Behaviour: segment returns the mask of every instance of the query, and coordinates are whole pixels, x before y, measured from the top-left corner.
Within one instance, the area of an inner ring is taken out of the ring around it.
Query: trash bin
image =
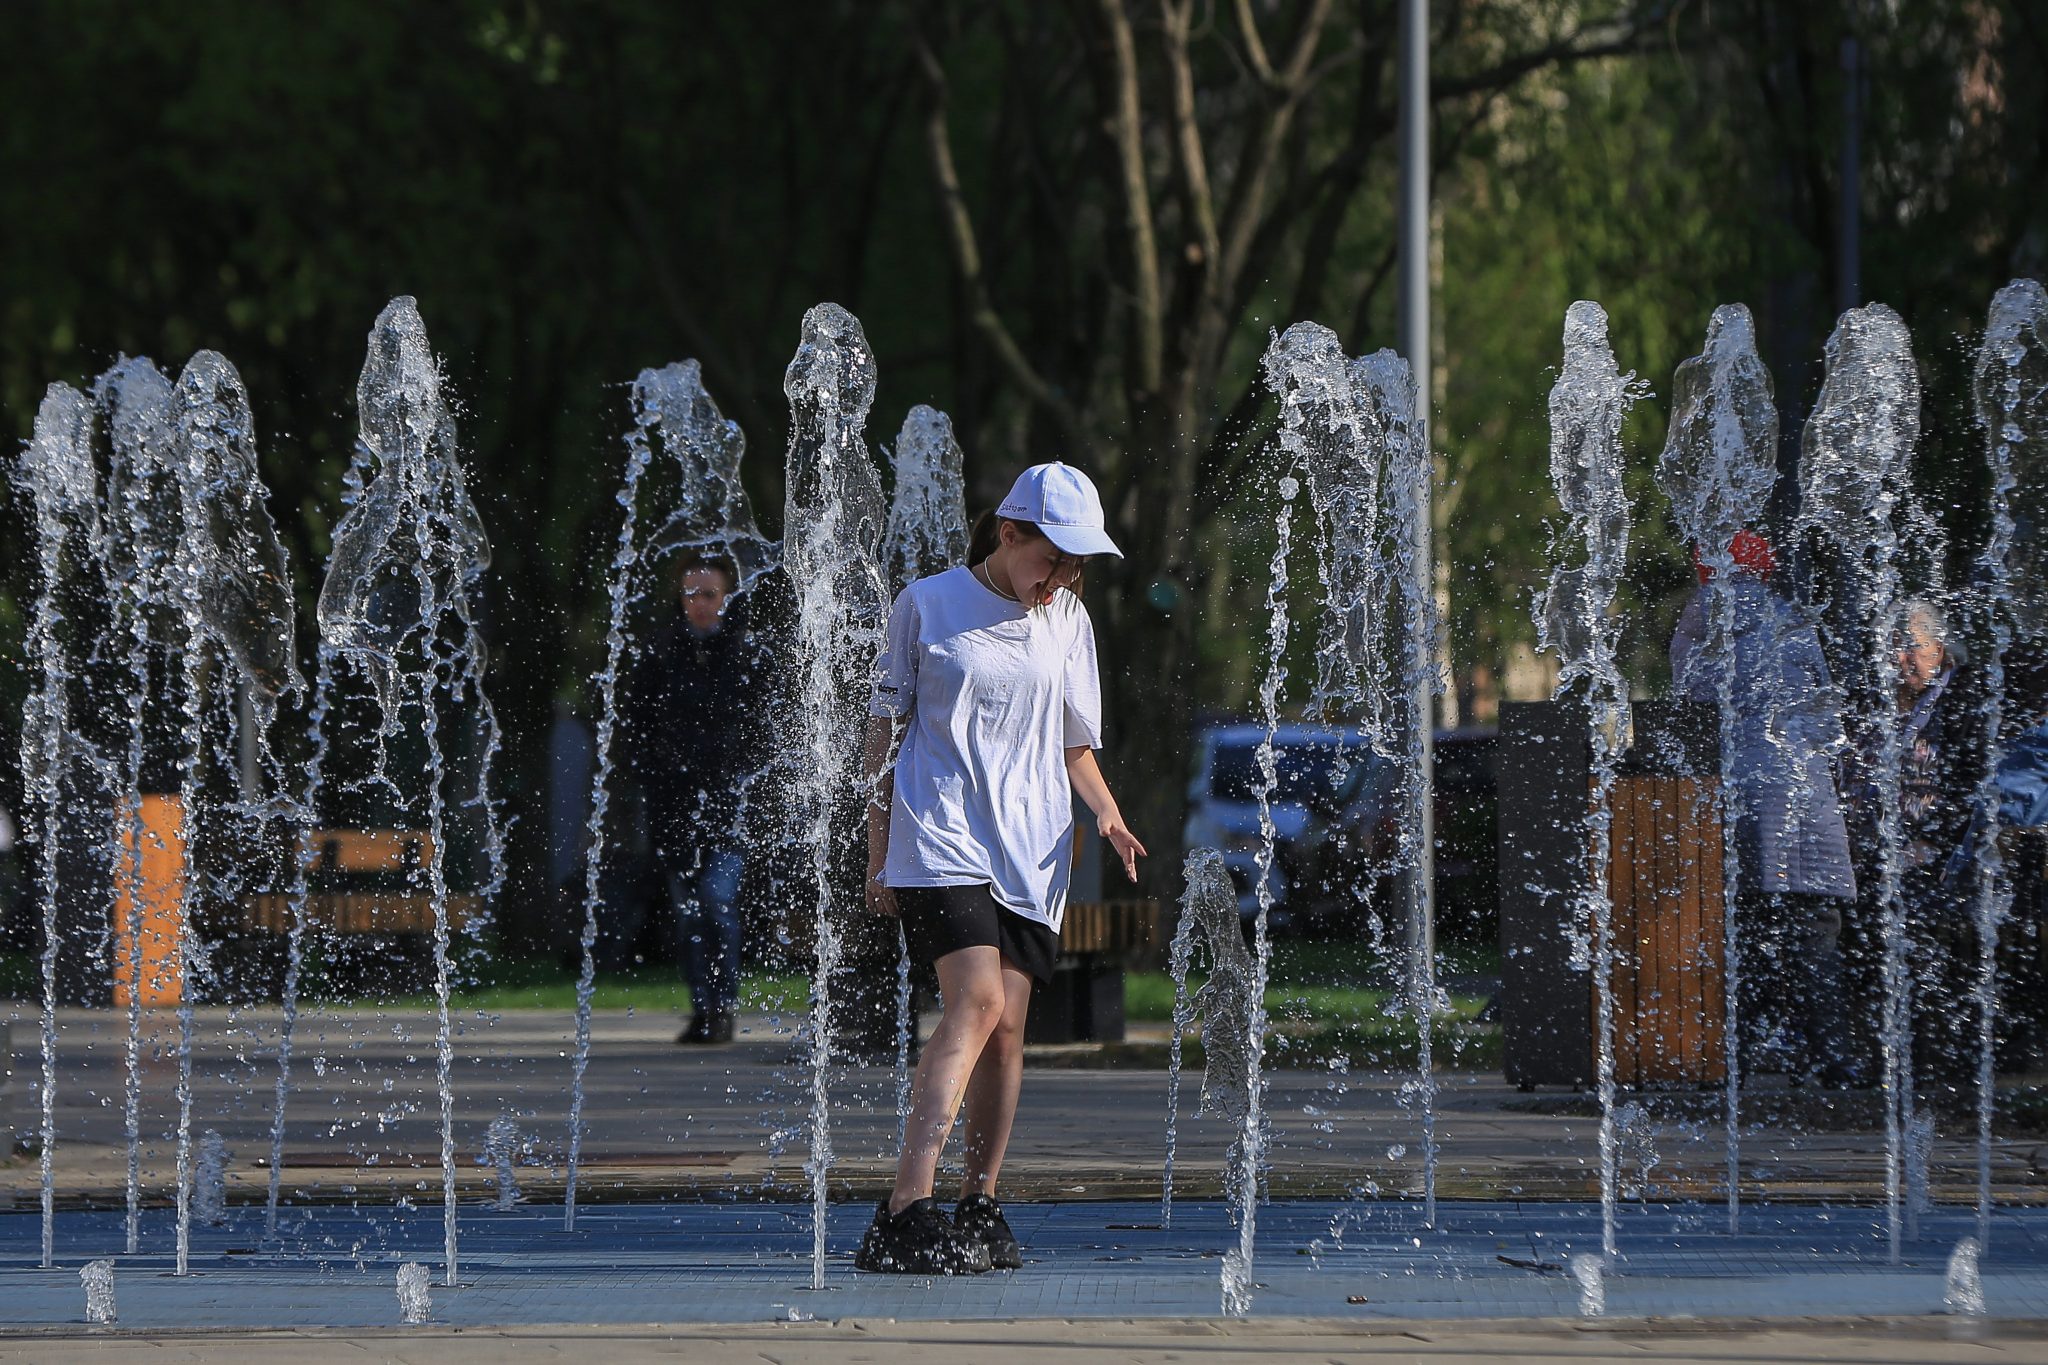
[[[132,868],[125,857],[115,856],[115,932],[113,944],[113,1001],[117,1007],[127,1008],[137,987],[137,965],[140,969],[140,1004],[144,1007],[175,1006],[181,1002],[183,985],[178,954],[177,912],[186,874],[182,800],[176,795],[151,793],[141,796],[139,867]]]
[[[1610,980],[1614,1002],[1616,1079],[1624,1087],[1703,1087],[1723,1079],[1725,1010],[1721,834],[1714,803],[1717,770],[1711,710],[1688,703],[1644,702],[1632,707],[1632,738],[1616,769],[1607,878],[1614,939]],[[1591,856],[1586,818],[1592,781],[1586,707],[1578,702],[1503,703],[1499,738],[1502,980],[1501,1012],[1505,1074],[1513,1084],[1589,1086],[1596,1076],[1595,996],[1591,972],[1571,966],[1575,906]]]

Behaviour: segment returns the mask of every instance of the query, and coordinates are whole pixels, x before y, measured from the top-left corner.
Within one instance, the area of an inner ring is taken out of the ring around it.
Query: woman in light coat
[[[1676,688],[1687,699],[1719,707],[1726,695],[1725,731],[1733,742],[1728,762],[1740,880],[1736,900],[1740,1013],[1745,1063],[1753,1069],[1783,1069],[1830,1086],[1849,1084],[1841,1001],[1843,912],[1857,893],[1847,829],[1836,785],[1836,761],[1844,743],[1840,700],[1814,627],[1767,583],[1775,564],[1767,542],[1753,532],[1742,532],[1731,547],[1736,570],[1722,584],[1696,559],[1701,584],[1682,614],[1669,649]],[[1733,627],[1725,651],[1708,647],[1723,612]]]

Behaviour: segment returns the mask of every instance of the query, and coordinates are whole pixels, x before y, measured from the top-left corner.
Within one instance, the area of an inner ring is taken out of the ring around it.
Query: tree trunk
[[[1139,869],[1143,894],[1172,898],[1180,892],[1180,850],[1194,715],[1192,674],[1194,602],[1188,592],[1184,570],[1189,498],[1173,484],[1190,438],[1173,414],[1153,411],[1132,424],[1140,441],[1125,449],[1122,465],[1132,489],[1120,530],[1127,556],[1117,593],[1112,594],[1101,650],[1109,717],[1114,727],[1108,742],[1114,786],[1130,826],[1152,853]]]

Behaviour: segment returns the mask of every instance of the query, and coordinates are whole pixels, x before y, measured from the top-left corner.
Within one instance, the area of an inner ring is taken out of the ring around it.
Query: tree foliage
[[[1392,343],[1394,0],[907,0],[680,6],[656,0],[377,0],[317,6],[23,0],[0,61],[10,114],[0,135],[8,250],[0,258],[0,399],[22,436],[46,382],[84,380],[125,351],[172,365],[208,345],[240,364],[255,400],[273,500],[307,603],[335,514],[365,331],[388,297],[415,293],[458,397],[474,486],[498,552],[488,616],[517,810],[539,823],[549,704],[577,698],[594,659],[626,382],[642,367],[692,355],[753,446],[747,474],[771,534],[780,504],[781,376],[803,307],[828,298],[858,313],[877,349],[883,384],[871,436],[885,442],[917,401],[948,409],[967,449],[971,501],[991,502],[1020,463],[1065,455],[1099,474],[1130,563],[1094,578],[1116,732],[1132,739],[1113,760],[1153,847],[1172,846],[1186,734],[1198,709],[1242,704],[1267,520],[1257,479],[1266,402],[1253,373],[1270,328],[1315,317],[1358,352]],[[1566,302],[1603,298],[1622,359],[1661,387],[1723,299],[1756,306],[1789,419],[1801,411],[1830,318],[1843,37],[1853,21],[1867,53],[1864,295],[1889,300],[1915,325],[1933,379],[1929,458],[1967,540],[1971,443],[1958,395],[1968,335],[1995,285],[2041,259],[2042,0],[1969,0],[1845,11],[1772,0],[1446,0],[1433,10],[1435,151],[1444,256],[1437,335],[1455,666],[1495,677],[1520,642],[1543,545],[1543,397]],[[1678,548],[1647,536],[1636,593],[1646,608],[1682,581]],[[1631,429],[1644,494],[1662,419],[1653,403]],[[3,603],[16,620],[27,569],[15,554]],[[544,906],[535,858],[520,870],[522,904]]]

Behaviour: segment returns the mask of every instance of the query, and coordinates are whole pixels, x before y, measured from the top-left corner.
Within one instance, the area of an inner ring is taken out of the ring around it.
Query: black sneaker
[[[929,1196],[911,1203],[899,1213],[890,1214],[886,1200],[881,1203],[855,1257],[855,1268],[869,1272],[933,1275],[979,1274],[991,1268],[988,1250],[981,1242],[957,1230]]]
[[[986,1195],[977,1192],[962,1199],[954,1213],[954,1225],[960,1233],[973,1238],[986,1248],[992,1268],[1014,1269],[1022,1266],[1020,1246],[1004,1217],[999,1202]]]

